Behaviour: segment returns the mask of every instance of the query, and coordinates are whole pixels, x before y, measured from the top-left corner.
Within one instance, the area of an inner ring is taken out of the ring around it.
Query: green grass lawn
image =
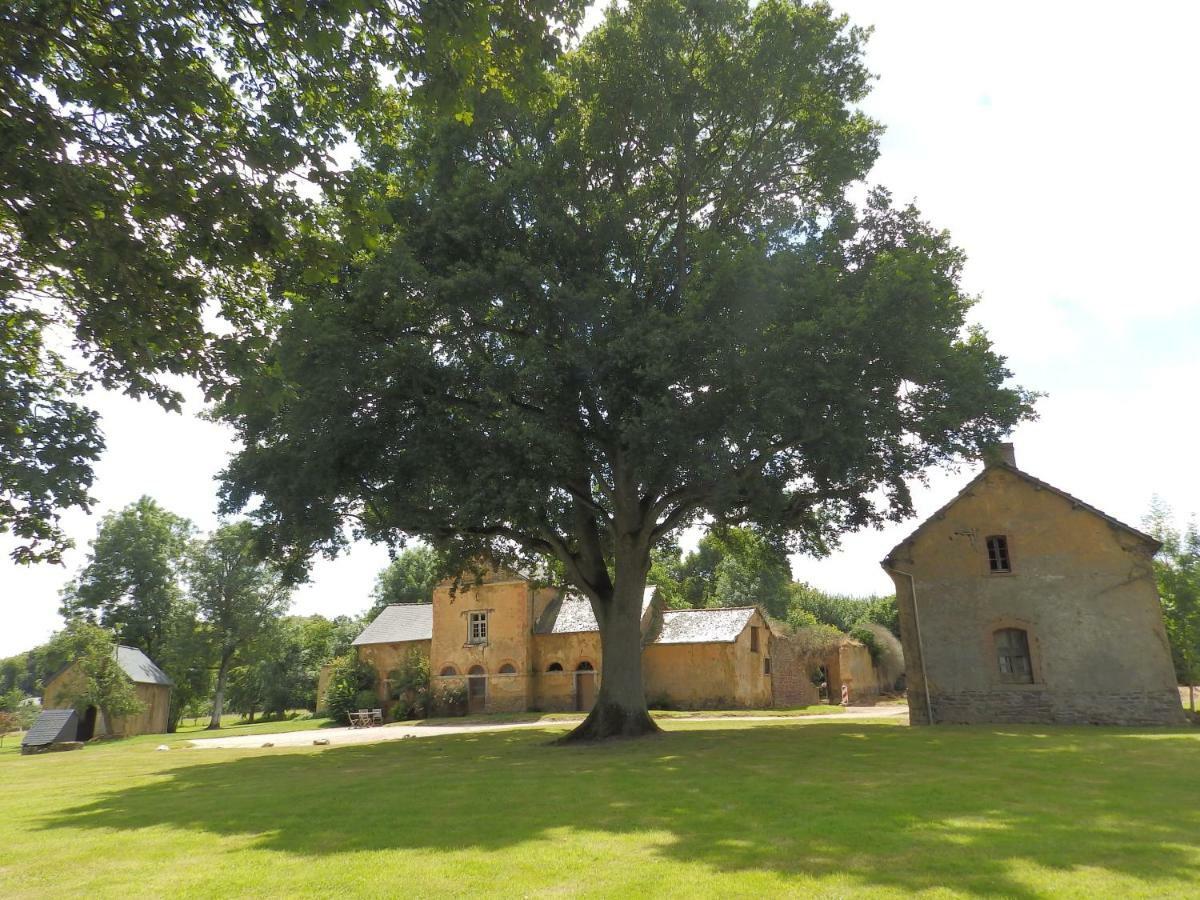
[[[548,742],[563,726],[350,747],[159,752],[141,739],[97,745],[72,753],[0,757],[0,880],[7,896],[187,896],[442,895],[909,896],[1174,896],[1200,894],[1200,730],[1008,727],[910,728],[882,721],[746,722],[730,719],[704,723],[668,720],[663,736],[596,747],[554,747]]]

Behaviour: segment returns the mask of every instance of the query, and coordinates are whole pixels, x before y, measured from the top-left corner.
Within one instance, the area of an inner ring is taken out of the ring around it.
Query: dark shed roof
[[[363,631],[352,643],[354,646],[428,640],[432,639],[432,604],[392,604],[385,608]]]
[[[173,682],[167,675],[140,650],[122,645],[117,647],[117,660],[119,665],[128,677],[136,684],[152,684],[168,686],[172,686]]]
[[[78,732],[77,714],[74,709],[58,710],[43,710],[22,740],[22,746],[38,747],[47,746],[53,743],[76,740]]]

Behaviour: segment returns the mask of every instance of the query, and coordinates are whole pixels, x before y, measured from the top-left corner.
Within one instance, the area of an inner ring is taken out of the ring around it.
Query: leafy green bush
[[[330,717],[344,723],[349,723],[349,712],[364,708],[374,708],[378,701],[373,690],[377,674],[370,665],[358,659],[356,654],[352,652],[334,659],[326,699],[326,703]],[[364,705],[360,705],[360,695],[370,692],[371,699]]]
[[[431,700],[430,669],[428,657],[418,652],[410,652],[404,659],[399,667],[389,672],[389,696],[394,701],[393,716],[397,721],[410,718],[423,718],[428,715]]]
[[[356,693],[354,700],[354,709],[359,710],[376,708],[379,701],[378,695],[376,691],[371,689],[363,689]]]
[[[875,634],[868,629],[860,625],[856,625],[850,632],[850,636],[864,645],[868,650],[874,663],[878,664],[882,650]]]
[[[467,710],[467,690],[465,684],[443,684],[434,689],[434,708],[443,715],[465,715]]]

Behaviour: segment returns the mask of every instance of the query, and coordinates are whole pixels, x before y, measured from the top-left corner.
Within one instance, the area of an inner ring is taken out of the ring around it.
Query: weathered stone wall
[[[1181,705],[1164,702],[1176,689],[1148,545],[1130,532],[1007,469],[994,466],[966,493],[891,557],[900,615],[912,722],[927,724],[925,670],[935,721],[1106,722],[1116,724],[1176,724],[1184,721]],[[1010,684],[1001,680],[994,634],[1000,628],[1022,628],[1028,633],[1033,685]],[[994,574],[989,571],[985,537],[995,534],[1007,535],[1012,573]],[[916,604],[909,578],[900,572],[913,573],[916,585]]]
[[[798,642],[785,635],[772,637],[771,644],[773,706],[781,708],[815,705],[819,702],[818,690],[812,679],[814,662],[811,657]]]
[[[652,705],[660,701],[677,708],[742,708],[771,706],[772,700],[771,676],[764,671],[764,659],[769,656],[771,645],[769,629],[759,613],[755,612],[735,641],[726,643],[652,644],[645,647],[643,654],[643,679],[647,699]],[[759,629],[759,650],[751,651],[751,626]]]
[[[847,639],[841,642],[836,649],[823,660],[828,676],[829,703],[840,703],[842,684],[847,685],[850,703],[857,705],[872,705],[879,696],[878,678],[872,662],[869,650],[859,642]]]
[[[545,712],[572,711],[577,708],[575,672],[585,663],[591,665],[595,673],[594,680],[595,690],[599,690],[602,667],[599,632],[587,632],[560,634],[539,634],[533,636],[533,654],[536,676],[534,708]],[[562,672],[547,671],[553,663],[562,666]]]
[[[1057,692],[1042,690],[996,690],[992,691],[967,691],[950,694],[934,693],[931,698],[936,722],[950,724],[993,723],[1040,723],[1118,725],[1159,725],[1175,721],[1180,709],[1177,691],[1115,693]]]

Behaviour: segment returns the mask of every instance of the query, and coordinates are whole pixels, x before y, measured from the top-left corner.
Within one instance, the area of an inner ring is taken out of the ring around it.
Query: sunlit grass
[[[348,747],[155,752],[153,743],[138,739],[45,756],[0,758],[1,878],[15,897],[55,894],[182,896],[444,895],[905,896],[924,891],[954,895],[1182,896],[1200,893],[1200,789],[1194,776],[1200,733],[1194,730],[1042,729],[1033,727],[916,729],[879,721],[666,722],[663,736],[596,747],[555,747],[549,741],[566,725]]]

